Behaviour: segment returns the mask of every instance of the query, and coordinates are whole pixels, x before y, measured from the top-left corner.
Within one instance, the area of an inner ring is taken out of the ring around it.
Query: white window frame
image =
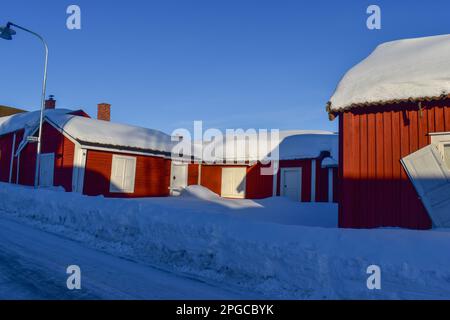
[[[430,133],[431,139],[431,143],[437,146],[438,150],[441,155],[444,162],[446,164],[447,162],[445,158],[445,146],[450,146],[450,132],[440,132],[436,133]]]
[[[136,157],[127,156],[121,155],[113,155],[112,160],[111,170],[110,181],[110,186],[109,191],[112,193],[134,193],[135,189],[136,166]],[[121,186],[117,186],[112,183],[113,179],[113,175],[115,170],[115,165],[117,165],[117,160],[131,160],[133,165],[132,168],[133,172],[132,173],[132,179],[130,185],[133,186],[129,189],[124,189],[125,182],[124,180],[126,175],[125,174],[126,167],[124,165],[124,169]]]

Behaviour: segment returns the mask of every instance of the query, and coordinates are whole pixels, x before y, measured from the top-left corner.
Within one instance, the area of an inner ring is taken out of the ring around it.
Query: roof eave
[[[445,93],[439,96],[427,97],[417,97],[415,98],[411,97],[403,99],[384,100],[369,102],[360,103],[352,104],[346,106],[338,109],[333,109],[331,101],[327,102],[326,109],[329,116],[329,120],[332,121],[340,114],[349,111],[356,110],[369,107],[379,107],[385,105],[398,105],[402,103],[415,103],[436,101],[440,101],[450,99],[450,94]]]

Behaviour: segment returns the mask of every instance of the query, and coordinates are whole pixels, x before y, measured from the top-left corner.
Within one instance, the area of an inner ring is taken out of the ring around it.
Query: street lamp
[[[42,89],[41,104],[40,116],[39,129],[37,140],[37,148],[36,161],[35,176],[34,185],[36,189],[39,185],[39,174],[40,160],[42,137],[42,130],[44,113],[45,105],[46,85],[47,77],[48,53],[48,47],[43,37],[36,33],[30,30],[20,26],[9,21],[5,27],[0,27],[0,38],[7,40],[12,40],[12,36],[16,34],[15,30],[11,29],[11,26],[32,34],[41,40],[44,46],[45,51],[45,55],[44,72]]]

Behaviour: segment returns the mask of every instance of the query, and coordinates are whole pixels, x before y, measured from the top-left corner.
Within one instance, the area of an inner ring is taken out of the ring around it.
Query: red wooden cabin
[[[270,166],[254,159],[243,159],[239,162],[225,158],[212,164],[202,164],[191,170],[196,170],[196,175],[199,184],[208,188],[223,197],[233,198],[259,199],[274,196],[285,196],[301,202],[337,202],[337,161],[331,158],[338,159],[338,138],[336,134],[324,132],[299,132],[285,135],[279,145],[279,159],[274,163],[279,169],[275,175],[266,175],[261,173],[261,169]]]
[[[450,35],[397,41],[381,45],[366,59],[349,71],[341,81],[327,107],[331,120],[339,116],[339,141],[340,147],[339,172],[340,178],[339,227],[350,228],[399,227],[418,229],[429,229],[434,224],[441,225],[449,222],[450,208],[450,134],[450,83],[446,80],[450,66]]]
[[[169,195],[171,162],[171,137],[159,131],[109,122],[109,104],[99,104],[99,115],[106,118],[92,119],[84,112],[61,109],[54,109],[54,104],[45,113],[42,137],[42,150],[39,174],[39,183],[41,187],[61,186],[67,191],[77,192],[87,195],[103,195],[107,197],[144,197]],[[34,186],[36,159],[36,144],[27,141],[26,137],[36,135],[40,112],[28,112],[12,116],[0,118],[0,181]]]

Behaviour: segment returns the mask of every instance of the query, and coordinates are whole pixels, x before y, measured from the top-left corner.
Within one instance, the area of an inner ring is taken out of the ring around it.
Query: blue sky
[[[1,4],[0,23],[11,21],[39,32],[47,39],[50,49],[48,93],[56,96],[59,107],[80,108],[95,116],[97,102],[108,102],[112,104],[112,120],[169,131],[181,127],[191,129],[193,120],[203,120],[205,127],[226,128],[337,129],[337,122],[328,122],[325,106],[336,85],[346,70],[364,58],[380,43],[395,39],[448,33],[450,29],[450,3],[446,1],[331,1],[237,0],[91,1],[30,1],[16,0]],[[38,108],[43,64],[42,49],[39,42],[28,34],[19,31],[14,41],[0,40],[0,59],[2,63],[0,82],[0,103],[32,110]],[[380,5],[382,12],[382,29],[374,31],[366,29],[366,8],[371,4]],[[71,3],[81,6],[82,29],[69,31],[66,27],[66,9]]]

